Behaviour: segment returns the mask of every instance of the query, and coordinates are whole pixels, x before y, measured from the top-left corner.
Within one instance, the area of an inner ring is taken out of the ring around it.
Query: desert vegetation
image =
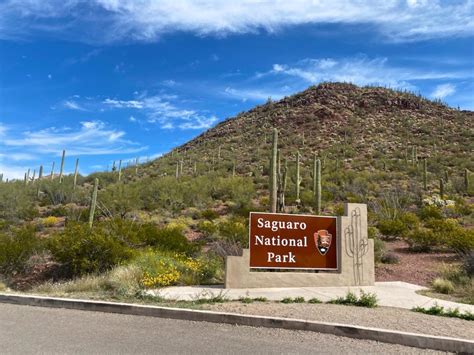
[[[433,281],[433,290],[473,304],[474,198],[473,113],[454,109],[410,93],[374,87],[360,88],[350,84],[322,84],[277,102],[271,101],[223,122],[184,145],[153,161],[114,162],[111,170],[82,176],[77,172],[80,162],[76,161],[74,174],[64,174],[64,160],[68,158],[66,149],[62,154],[59,173],[39,167],[39,174],[26,172],[24,180],[0,181],[0,278],[9,288],[45,292],[101,292],[112,297],[135,297],[147,289],[173,285],[222,283],[225,255],[238,255],[248,244],[248,211],[271,211],[341,215],[344,201],[366,203],[369,208],[369,236],[375,239],[377,263],[396,264],[399,256],[385,250],[392,241],[403,241],[412,253],[453,253],[449,273],[440,271]]]

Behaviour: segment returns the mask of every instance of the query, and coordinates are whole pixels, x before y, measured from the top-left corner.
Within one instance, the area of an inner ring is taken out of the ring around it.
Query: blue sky
[[[349,81],[359,85],[376,84],[419,92],[430,98],[438,98],[455,107],[474,110],[474,1],[389,0],[385,1],[326,0],[260,1],[176,0],[172,1],[130,0],[27,0],[0,0],[0,172],[11,178],[21,178],[28,168],[37,169],[41,163],[49,168],[54,159],[58,165],[62,149],[67,149],[66,171],[72,172],[76,156],[80,158],[80,173],[85,174],[110,167],[113,160],[155,157],[188,140],[222,120],[264,102],[270,97],[278,99],[323,81]]]

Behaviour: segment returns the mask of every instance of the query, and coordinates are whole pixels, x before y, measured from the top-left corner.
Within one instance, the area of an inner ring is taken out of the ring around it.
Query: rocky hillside
[[[275,102],[270,102],[226,120],[162,158],[162,163],[185,159],[185,170],[193,170],[193,160],[209,169],[219,161],[231,162],[235,161],[238,173],[245,174],[262,164],[266,165],[270,143],[272,127],[276,127],[280,133],[279,141],[282,157],[294,160],[298,149],[303,157],[302,164],[310,164],[315,153],[323,159],[342,161],[347,166],[355,168],[391,163],[395,160],[411,159],[412,148],[416,146],[418,158],[427,157],[446,168],[459,169],[468,168],[473,171],[474,163],[471,155],[474,148],[474,112],[458,110],[413,94],[379,87],[361,87],[344,83],[325,83],[310,88],[302,92]]]

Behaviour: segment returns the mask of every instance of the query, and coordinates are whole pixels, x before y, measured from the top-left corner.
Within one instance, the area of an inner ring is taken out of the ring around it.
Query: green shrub
[[[65,272],[69,276],[78,276],[90,273],[95,273],[107,271],[116,265],[130,259],[133,255],[133,250],[101,224],[95,225],[91,230],[87,224],[81,223],[69,223],[63,231],[56,234],[49,240],[48,246],[55,260],[61,263]]]
[[[384,236],[389,237],[397,237],[403,235],[407,230],[407,228],[403,221],[399,219],[384,219],[380,221],[379,222],[377,226],[379,230]]]
[[[398,264],[400,260],[399,261],[399,257],[394,253],[390,253],[389,251],[389,253],[385,253],[381,258],[381,262],[384,264]]]
[[[468,312],[462,313],[457,309],[449,309],[445,310],[445,308],[436,304],[429,308],[417,307],[412,308],[412,311],[426,314],[433,315],[448,317],[453,317],[463,319],[463,320],[474,321],[474,313]]]
[[[443,218],[443,214],[441,208],[438,207],[433,205],[427,205],[429,206],[425,206],[420,210],[419,214],[421,219],[425,221],[432,219],[441,219]]]
[[[308,303],[313,304],[319,304],[323,302],[317,298],[312,298],[308,300]]]
[[[385,253],[385,243],[381,240],[378,238],[374,238],[374,259],[376,263],[378,263],[382,262],[382,259]]]
[[[360,295],[358,298],[352,291],[348,291],[345,297],[339,297],[335,299],[329,301],[328,303],[334,304],[349,305],[372,308],[377,307],[378,301],[376,295],[371,293],[367,293],[360,289]]]
[[[444,279],[440,278],[436,278],[432,283],[432,287],[436,292],[444,294],[449,294],[454,293],[455,289],[454,286],[451,281]]]
[[[2,273],[9,274],[16,272],[21,272],[25,271],[27,262],[31,255],[40,251],[43,249],[43,244],[40,239],[36,237],[34,227],[25,227],[11,231],[13,232],[0,233],[0,270]]]
[[[174,251],[175,252],[190,255],[198,250],[198,245],[190,243],[187,239],[183,234],[179,228],[171,228],[167,227],[160,229],[153,229],[149,228],[149,232],[147,235],[147,244],[158,248],[162,250]]]
[[[218,213],[211,209],[207,209],[203,211],[202,210],[201,215],[202,217],[210,221],[211,221],[219,217]]]

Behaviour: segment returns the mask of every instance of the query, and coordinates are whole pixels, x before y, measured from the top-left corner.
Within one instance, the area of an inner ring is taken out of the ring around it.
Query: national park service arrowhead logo
[[[321,255],[325,256],[330,248],[332,240],[332,235],[326,230],[320,230],[315,233],[314,234],[314,238],[316,246],[318,250]]]

